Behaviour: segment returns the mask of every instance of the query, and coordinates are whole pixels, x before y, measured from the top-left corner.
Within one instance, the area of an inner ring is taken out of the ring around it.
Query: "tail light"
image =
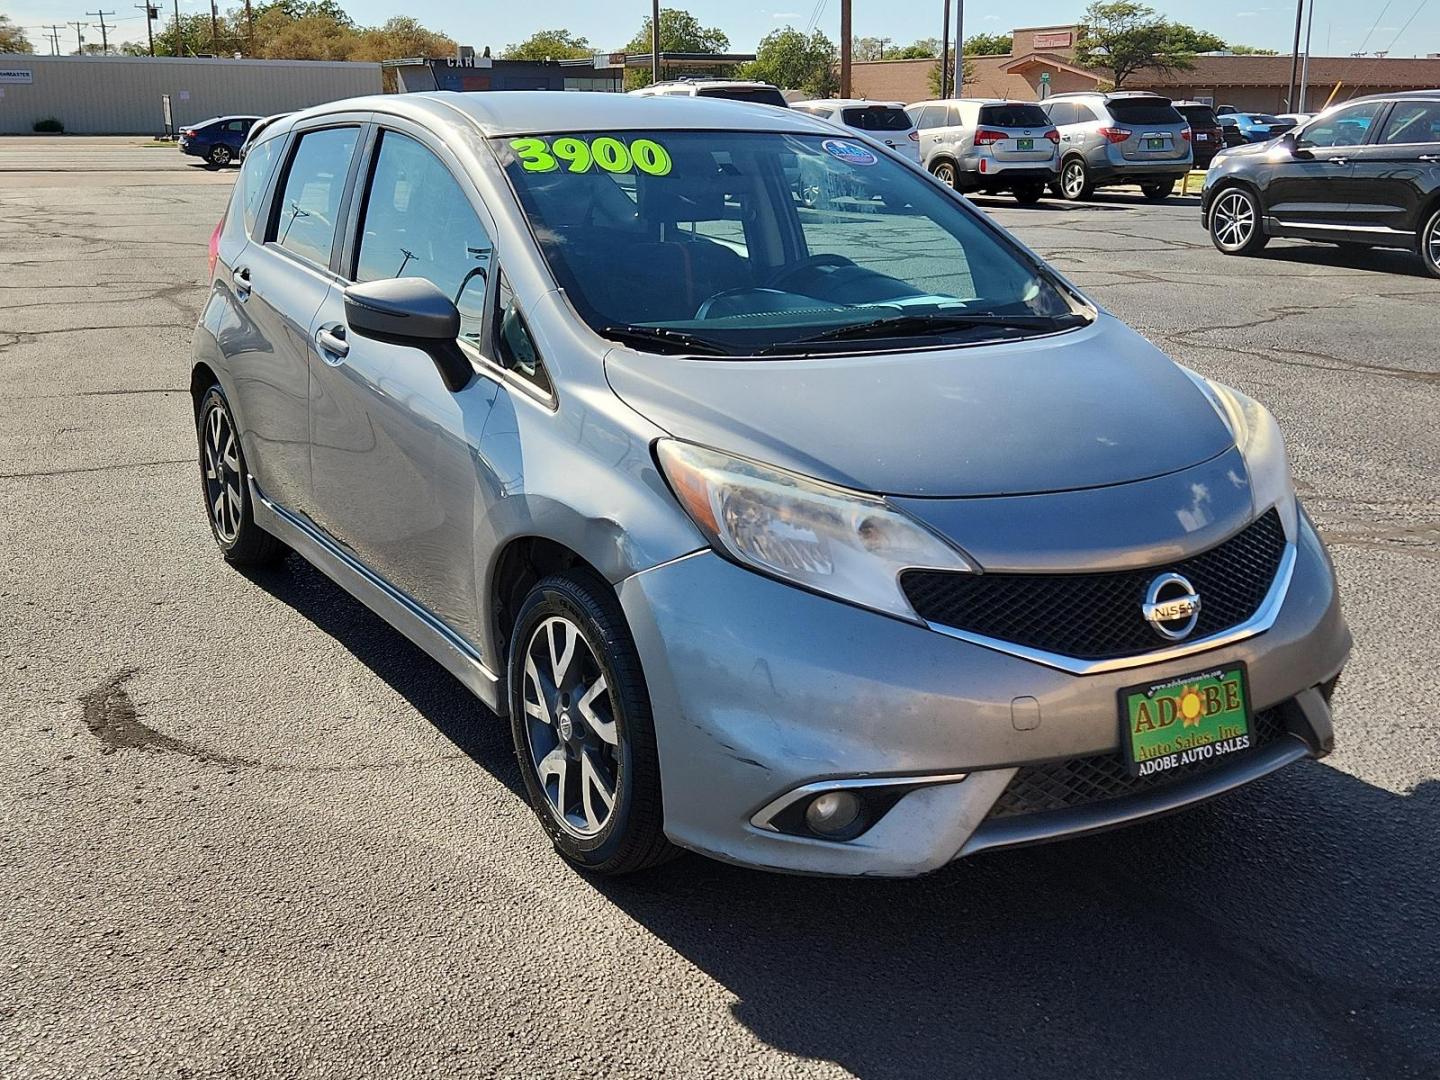
[[[908,134],[909,140],[918,143],[920,140],[920,134],[918,130],[912,130]]]
[[[1109,142],[1116,144],[1120,144],[1125,142],[1132,137],[1133,133],[1130,129],[1110,127],[1103,127],[1098,130]]]
[[[220,238],[225,222],[225,216],[222,217],[215,227],[209,240],[208,257],[209,276],[213,282],[219,255],[219,246]]]
[[[1046,130],[1044,137],[1057,146],[1060,141],[1060,134],[1057,129],[1053,128],[1047,131]]]
[[[181,133],[183,137],[194,138],[197,133],[195,129],[184,129]]]
[[[989,145],[1006,140],[1008,137],[1006,133],[1000,131],[982,128],[977,130],[974,136],[974,145],[978,147]]]
[[[1191,142],[1192,136],[1192,129],[1187,126],[1181,130],[1181,137],[1183,141]]]

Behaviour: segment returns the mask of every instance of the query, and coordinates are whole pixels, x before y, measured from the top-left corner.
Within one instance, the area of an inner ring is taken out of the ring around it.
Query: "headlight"
[[[718,552],[759,571],[853,603],[915,621],[920,621],[899,586],[899,572],[910,567],[973,572],[974,568],[958,551],[920,524],[886,504],[883,499],[828,485],[790,472],[667,438],[657,444],[658,461],[682,506]]]
[[[1263,405],[1238,391],[1186,369],[1187,373],[1205,392],[1229,428],[1245,461],[1252,493],[1252,505],[1257,516],[1273,506],[1278,508],[1287,537],[1293,541],[1297,537],[1298,512],[1293,484],[1286,457],[1283,437],[1275,418]]]

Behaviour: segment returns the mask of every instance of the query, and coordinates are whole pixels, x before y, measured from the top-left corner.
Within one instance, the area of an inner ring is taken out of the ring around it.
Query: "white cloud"
[[[776,20],[789,19],[796,19],[800,18],[800,13],[796,12],[776,12],[772,14],[772,19]]]

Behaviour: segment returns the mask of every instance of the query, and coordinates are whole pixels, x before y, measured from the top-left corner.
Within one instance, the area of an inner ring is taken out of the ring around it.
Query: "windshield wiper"
[[[787,351],[795,346],[832,341],[922,335],[989,327],[1049,332],[1086,323],[1087,319],[1079,313],[1060,316],[1037,316],[978,314],[925,313],[889,316],[867,322],[836,327],[813,336],[770,346],[766,352]]]
[[[600,334],[610,339],[651,349],[661,345],[664,351],[674,353],[697,353],[707,355],[735,355],[731,350],[715,341],[668,328],[627,325],[615,325],[602,328]]]

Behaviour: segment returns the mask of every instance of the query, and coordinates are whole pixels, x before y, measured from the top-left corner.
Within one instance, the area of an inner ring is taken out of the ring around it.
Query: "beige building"
[[[36,120],[54,117],[63,123],[67,132],[90,134],[152,134],[164,131],[163,97],[169,94],[174,124],[180,126],[224,114],[266,115],[298,109],[343,98],[381,92],[381,65],[377,63],[153,57],[50,56],[7,54],[0,57],[0,134],[30,133]]]
[[[1079,28],[1073,25],[1016,28],[1010,55],[969,57],[971,74],[963,89],[964,96],[1037,100],[1048,94],[1097,89],[1103,82],[1103,75],[1076,65],[1072,59]],[[1177,98],[1185,97],[1256,111],[1292,111],[1286,101],[1291,67],[1291,56],[1205,56],[1196,57],[1194,70],[1164,74],[1140,71],[1125,82],[1125,89],[1152,89]],[[1421,59],[1329,57],[1311,57],[1308,109],[1315,112],[1327,102],[1371,93],[1440,87],[1440,57]],[[855,96],[911,102],[931,97],[930,74],[936,63],[934,59],[861,62],[852,66],[852,85]]]

